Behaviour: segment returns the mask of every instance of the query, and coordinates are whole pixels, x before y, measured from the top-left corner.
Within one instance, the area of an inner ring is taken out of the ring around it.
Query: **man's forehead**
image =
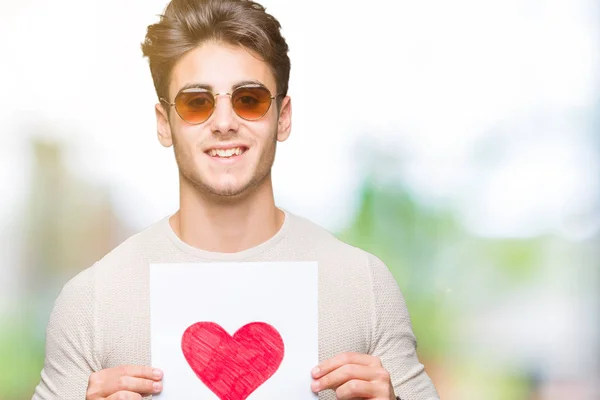
[[[203,86],[212,91],[230,91],[245,83],[252,82],[261,84],[271,90],[275,90],[275,80],[269,65],[255,56],[247,50],[239,46],[216,44],[204,44],[187,53],[177,62],[172,71],[170,90],[176,92],[192,85],[199,87]]]

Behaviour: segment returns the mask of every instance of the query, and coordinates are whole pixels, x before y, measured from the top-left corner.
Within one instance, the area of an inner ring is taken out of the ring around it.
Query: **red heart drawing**
[[[277,371],[283,359],[284,353],[284,344],[280,334],[273,326],[262,322],[253,322],[241,327],[232,337],[220,326],[213,322],[198,322],[188,327],[182,337],[182,351],[189,365],[201,381],[222,400],[244,400]]]

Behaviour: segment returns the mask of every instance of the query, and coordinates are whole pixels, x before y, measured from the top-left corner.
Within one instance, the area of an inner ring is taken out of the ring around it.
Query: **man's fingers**
[[[90,375],[86,397],[88,399],[102,399],[106,397],[113,396],[120,392],[125,392],[119,395],[125,396],[127,392],[143,394],[150,394],[159,393],[162,389],[162,384],[160,381],[163,373],[155,374],[156,370],[150,367],[128,365],[102,370],[94,373]]]
[[[111,377],[106,379],[106,385],[104,385],[105,393],[110,394],[116,393],[120,391],[129,392],[133,392],[143,394],[159,393],[162,389],[162,383],[155,373],[155,369],[146,366],[126,365],[107,370],[105,372],[110,373]]]
[[[140,400],[143,398],[140,394],[128,391],[119,391],[106,398],[106,400]]]
[[[312,387],[314,391],[321,391],[327,389],[334,389],[334,390],[348,382],[354,380],[366,381],[368,382],[377,380],[379,376],[378,370],[369,366],[354,364],[346,364],[313,382]]]
[[[154,381],[149,379],[137,378],[129,376],[122,376],[116,380],[116,387],[110,392],[115,393],[121,391],[128,391],[143,394],[151,394],[160,392],[162,389],[162,383]]]
[[[154,394],[159,393],[162,389],[162,381],[163,374],[161,370],[147,366],[131,365],[122,366],[104,369],[100,371],[95,372],[90,375],[86,392],[86,400],[95,400],[108,399],[112,400],[131,399],[141,399],[141,395]]]
[[[373,385],[369,382],[358,380],[350,380],[342,385],[335,391],[337,400],[351,400],[359,398],[371,398],[377,394],[373,392]]]
[[[347,353],[342,353],[322,362],[316,367],[312,371],[313,378],[317,379],[346,364],[355,364],[367,366],[380,367],[382,362],[376,357],[364,354],[352,352],[345,352]]]
[[[117,367],[118,373],[122,376],[128,376],[156,380],[160,380],[162,377],[162,371],[148,366],[132,365],[125,365],[123,366]]]

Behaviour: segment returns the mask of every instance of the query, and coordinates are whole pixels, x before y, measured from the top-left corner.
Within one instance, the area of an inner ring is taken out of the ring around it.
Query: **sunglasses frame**
[[[250,88],[260,88],[266,90],[269,95],[271,94],[270,90],[263,85],[255,84],[245,85],[235,88],[233,91],[224,93],[212,93],[210,90],[202,88],[191,88],[180,90],[175,97],[175,101],[171,104],[165,99],[161,97],[159,100],[171,107],[175,107],[175,110],[180,119],[189,124],[194,125],[198,125],[208,121],[213,114],[216,107],[217,97],[221,95],[229,96],[232,109],[237,116],[248,121],[255,121],[261,119],[271,108],[273,100],[282,95],[282,93],[269,97],[269,105],[263,114],[256,118],[251,119],[242,117],[235,109],[233,102],[233,96],[237,91]],[[196,93],[198,92],[207,93],[211,95],[213,99],[213,106],[206,119],[200,122],[190,122],[183,118],[179,112],[176,105],[176,101],[179,95],[183,93]]]

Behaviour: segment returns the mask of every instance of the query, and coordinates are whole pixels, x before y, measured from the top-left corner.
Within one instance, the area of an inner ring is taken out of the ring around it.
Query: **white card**
[[[196,399],[201,400],[258,400],[262,399],[313,400],[317,397],[309,388],[312,381],[310,371],[318,362],[318,266],[316,262],[232,262],[218,263],[150,264],[151,345],[152,366],[163,369],[163,393],[152,397],[162,400]]]

